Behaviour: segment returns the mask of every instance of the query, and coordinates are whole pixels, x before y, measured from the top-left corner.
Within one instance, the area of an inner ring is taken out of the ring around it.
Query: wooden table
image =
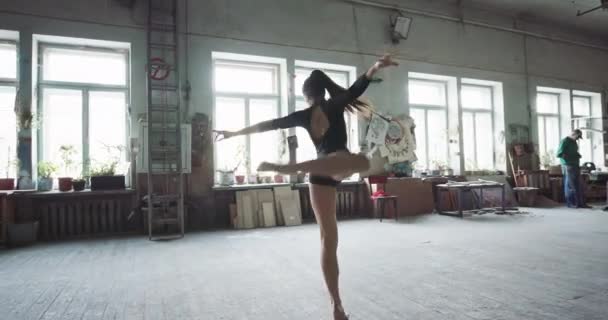
[[[486,181],[481,181],[477,182],[463,182],[440,184],[436,186],[438,193],[456,191],[458,199],[457,211],[441,211],[441,203],[436,203],[436,209],[438,214],[458,217],[463,218],[465,210],[463,210],[464,196],[465,192],[472,192],[475,190],[479,190],[480,195],[478,200],[476,201],[478,210],[483,209],[483,191],[489,189],[499,189],[501,192],[501,204],[500,209],[505,213],[505,185],[502,183]],[[440,202],[441,196],[436,197],[436,201]]]

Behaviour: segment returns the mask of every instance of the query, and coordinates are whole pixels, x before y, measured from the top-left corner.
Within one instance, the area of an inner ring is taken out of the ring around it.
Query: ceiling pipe
[[[566,39],[518,29],[500,26],[477,21],[454,17],[447,15],[409,8],[366,0],[341,0],[347,3],[378,8],[390,10],[394,10],[427,17],[439,19],[466,24],[481,27],[528,36],[548,40],[579,46],[591,48],[606,51],[608,51],[608,46],[604,46]]]

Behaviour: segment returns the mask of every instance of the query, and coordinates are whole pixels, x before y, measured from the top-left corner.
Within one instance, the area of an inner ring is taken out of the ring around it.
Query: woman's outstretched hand
[[[216,130],[212,131],[216,134],[215,141],[217,142],[228,139],[236,135],[235,133],[231,131]]]
[[[391,55],[390,54],[386,54],[380,58],[375,64],[374,67],[377,67],[375,68],[380,69],[392,66],[398,66],[399,64],[395,61],[393,60]]]
[[[393,66],[398,66],[399,64],[395,61],[393,60],[391,55],[390,54],[386,54],[376,61],[376,62],[368,71],[366,75],[367,75],[368,79],[371,79],[376,72],[384,68],[390,67]]]

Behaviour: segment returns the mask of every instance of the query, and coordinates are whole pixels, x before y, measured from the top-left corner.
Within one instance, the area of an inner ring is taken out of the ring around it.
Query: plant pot
[[[226,171],[218,170],[217,173],[217,181],[219,185],[228,186],[232,185],[233,184],[235,180],[234,173],[231,171]]]
[[[275,175],[274,178],[274,182],[277,183],[284,183],[284,177],[281,175]]]
[[[22,246],[30,244],[36,242],[37,238],[39,224],[38,220],[33,222],[27,223],[9,224],[7,227],[7,241],[9,246]]]
[[[235,176],[236,182],[237,184],[241,185],[245,183],[245,176],[243,175],[237,175]]]
[[[74,191],[83,191],[85,188],[86,181],[84,180],[73,180],[72,182]]]
[[[12,178],[3,178],[1,179],[0,180],[0,190],[13,190],[15,187],[15,180]]]
[[[38,182],[37,187],[38,191],[48,191],[52,190],[53,186],[53,178],[46,178],[42,177],[38,179]]]
[[[59,190],[63,192],[71,191],[73,186],[73,183],[72,178],[64,177],[62,178],[58,178]]]
[[[118,190],[125,189],[125,176],[121,175],[116,176],[94,176],[90,178],[91,186],[91,190],[95,191],[96,190]]]

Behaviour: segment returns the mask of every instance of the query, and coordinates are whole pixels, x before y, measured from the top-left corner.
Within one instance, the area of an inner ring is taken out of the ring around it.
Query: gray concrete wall
[[[211,113],[212,107],[210,67],[212,51],[220,51],[285,58],[289,61],[296,59],[354,65],[361,71],[374,61],[375,56],[389,50],[396,51],[402,66],[383,75],[386,81],[370,90],[369,95],[380,109],[396,113],[407,112],[406,89],[407,72],[411,71],[498,81],[504,84],[505,110],[505,128],[511,123],[528,124],[530,120],[528,107],[534,97],[528,93],[537,85],[554,85],[566,88],[603,91],[608,87],[608,50],[580,46],[424,16],[408,14],[413,20],[409,39],[396,46],[391,45],[388,35],[388,19],[390,11],[362,6],[356,6],[337,0],[210,0],[202,1],[188,0],[188,71],[192,89],[190,112]],[[132,53],[132,111],[138,113],[145,111],[145,32],[143,28],[145,8],[140,0],[134,9],[127,9],[110,0],[60,0],[44,2],[32,0],[5,0],[0,3],[0,29],[18,30],[23,33],[44,34],[130,42]],[[408,1],[407,6],[474,19],[504,27],[512,27],[513,20],[507,17],[472,9],[461,11],[440,1]],[[608,41],[588,35],[575,34],[541,24],[523,24],[529,31],[540,32],[552,31],[550,35],[605,46]],[[526,68],[530,76],[529,89],[526,84]],[[133,134],[137,136],[137,129],[134,125]]]

